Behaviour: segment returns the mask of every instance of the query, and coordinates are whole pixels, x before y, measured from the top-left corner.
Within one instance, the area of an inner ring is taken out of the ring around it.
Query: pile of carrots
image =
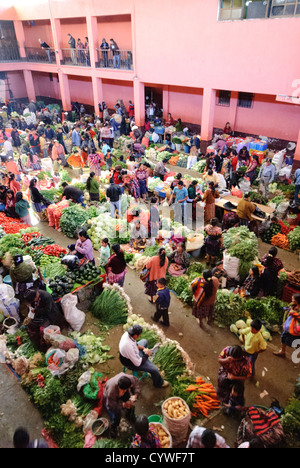
[[[179,161],[179,156],[173,156],[169,159],[168,164],[173,165],[177,165],[178,159]]]
[[[279,233],[274,236],[273,236],[271,240],[271,244],[277,247],[284,249],[289,250],[289,241],[286,235],[284,234]]]
[[[200,414],[207,418],[209,417],[209,412],[215,410],[219,409],[219,400],[216,391],[214,387],[211,383],[205,382],[202,377],[197,377],[195,384],[189,385],[186,389],[186,391],[195,393],[193,406],[194,410],[191,414],[196,417]]]

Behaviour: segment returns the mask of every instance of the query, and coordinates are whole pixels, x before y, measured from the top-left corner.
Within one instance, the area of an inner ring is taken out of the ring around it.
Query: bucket
[[[91,427],[91,431],[94,436],[101,436],[109,427],[109,421],[105,418],[99,418],[94,421]]]
[[[190,151],[190,147],[188,145],[184,145],[184,151],[187,155]]]
[[[200,256],[201,250],[202,249],[197,249],[189,252],[193,257],[198,258]]]
[[[3,278],[3,283],[8,285],[11,286],[12,286],[12,284],[11,277],[8,275]]]
[[[153,422],[158,423],[162,423],[163,420],[161,416],[157,415],[152,415],[148,417],[148,419],[149,423]]]

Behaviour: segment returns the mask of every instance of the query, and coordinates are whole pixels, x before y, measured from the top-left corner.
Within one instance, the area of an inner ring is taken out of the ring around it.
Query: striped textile
[[[259,436],[264,434],[271,428],[278,424],[280,420],[276,413],[271,409],[265,412],[259,409],[254,406],[248,408],[248,414],[251,419],[253,426],[254,432]]]

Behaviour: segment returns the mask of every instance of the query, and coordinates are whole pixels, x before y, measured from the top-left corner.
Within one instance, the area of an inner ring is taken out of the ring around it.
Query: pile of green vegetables
[[[262,233],[261,238],[263,242],[267,243],[271,243],[271,241],[272,237],[281,232],[281,227],[279,223],[271,223],[270,227]]]
[[[172,276],[168,278],[168,285],[169,289],[173,291],[177,296],[180,300],[189,305],[191,305],[193,300],[193,294],[190,287],[191,280],[187,277],[186,276],[172,277]]]
[[[288,447],[295,448],[300,448],[300,399],[295,397],[291,398],[287,405],[284,409],[284,413],[281,417],[281,422],[285,434]]]
[[[215,321],[219,324],[225,326],[229,326],[237,321],[237,320],[245,318],[245,301],[239,294],[235,294],[228,290],[218,290],[217,293],[215,305]]]
[[[178,349],[175,343],[169,343],[167,342],[159,348],[155,355],[154,354],[153,363],[159,367],[160,371],[162,371],[166,380],[172,384],[177,381],[178,377],[184,374],[186,367],[184,360],[181,353]]]
[[[241,227],[232,228],[223,234],[223,245],[227,251],[231,256],[239,259],[239,268],[238,273],[241,278],[245,278],[248,274],[253,262],[258,255],[258,240],[254,232],[252,232],[245,226],[239,226]]]
[[[127,321],[128,307],[126,300],[122,296],[118,290],[113,288],[104,288],[100,295],[99,294],[92,304],[90,310],[93,316],[97,318],[101,323],[109,326],[113,326],[117,325],[122,324],[124,325]]]
[[[300,250],[300,226],[297,227],[289,232],[287,236],[288,238],[290,250],[295,251],[296,251]]]
[[[59,272],[55,274],[55,270],[51,268],[46,271],[46,277],[50,279],[49,283],[49,287],[52,292],[52,296],[55,301],[67,294],[73,291],[76,287],[86,284],[90,282],[96,281],[101,273],[101,268],[88,263],[74,270],[68,270],[66,271],[64,266],[60,265],[64,270],[63,276]]]
[[[258,299],[247,299],[245,303],[245,308],[250,315],[252,319],[258,319],[267,324],[268,325],[282,325],[284,320],[286,309],[288,305],[287,303],[275,297],[271,296],[269,297],[265,297]]]
[[[70,206],[62,210],[62,214],[59,221],[59,225],[63,232],[67,237],[74,238],[79,228],[83,226],[90,219],[90,215],[88,210],[82,206],[77,204],[70,204]]]

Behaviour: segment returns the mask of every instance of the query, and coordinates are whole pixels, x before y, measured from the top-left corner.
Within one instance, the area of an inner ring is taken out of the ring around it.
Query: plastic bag
[[[61,260],[61,264],[68,266],[70,269],[77,268],[79,262],[79,258],[75,255],[65,255]]]
[[[224,251],[223,258],[223,268],[229,278],[238,280],[239,278],[239,273],[238,275],[239,267],[239,259],[235,257],[233,257],[225,252]]]
[[[85,320],[85,313],[81,311],[76,307],[78,300],[77,295],[67,294],[61,299],[61,304],[64,315],[66,320],[72,328],[72,329],[79,332]]]

